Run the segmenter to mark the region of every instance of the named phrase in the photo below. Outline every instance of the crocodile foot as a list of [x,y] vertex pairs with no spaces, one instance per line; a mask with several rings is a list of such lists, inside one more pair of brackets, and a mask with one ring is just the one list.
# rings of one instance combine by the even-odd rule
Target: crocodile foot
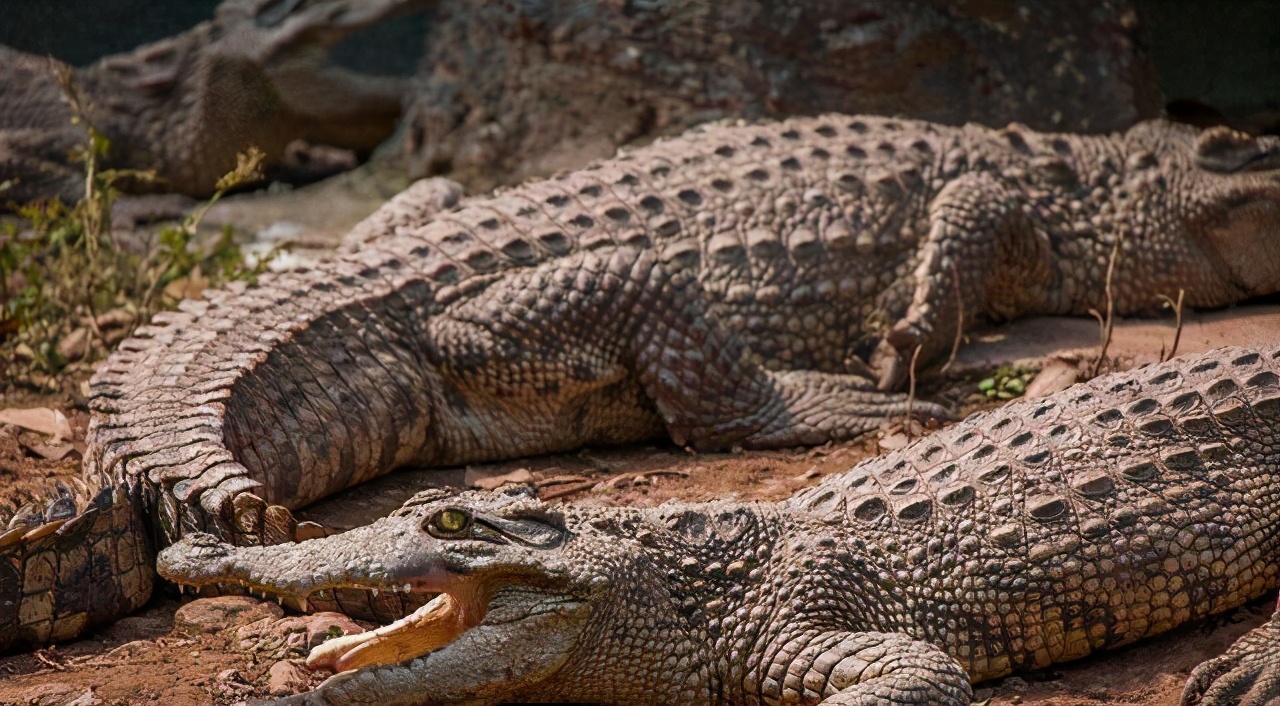
[[1201,664],[1192,673],[1184,689],[1182,700],[1183,706],[1259,706],[1280,705],[1280,608],[1267,623],[1244,635],[1224,654]]

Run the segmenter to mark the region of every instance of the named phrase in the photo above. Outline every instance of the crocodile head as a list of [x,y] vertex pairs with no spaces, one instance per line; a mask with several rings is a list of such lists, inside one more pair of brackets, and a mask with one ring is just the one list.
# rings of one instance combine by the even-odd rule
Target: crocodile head
[[1280,292],[1280,137],[1267,135],[1255,137],[1224,127],[1214,127],[1200,133],[1193,146],[1197,170],[1187,187],[1192,216],[1191,231],[1200,241],[1206,253],[1219,259],[1227,278],[1246,296],[1261,296]]
[[[390,516],[348,532],[293,544],[237,548],[201,534],[189,535],[160,553],[157,567],[164,578],[186,585],[234,584],[303,601],[317,592],[344,587],[439,594],[413,614],[374,630],[331,640],[314,649],[307,660],[308,667],[373,672],[393,664],[429,676],[432,683],[460,684],[488,663],[499,671],[483,690],[458,695],[464,700],[495,688],[542,694],[538,685],[567,664],[583,631],[600,632],[593,622],[619,620],[618,583],[633,581],[645,568],[636,543],[616,534],[601,542],[602,517],[621,516],[633,511],[605,509],[559,511],[540,502],[527,489],[495,492],[434,490],[421,493]],[[656,612],[646,612],[642,619],[653,620]]]

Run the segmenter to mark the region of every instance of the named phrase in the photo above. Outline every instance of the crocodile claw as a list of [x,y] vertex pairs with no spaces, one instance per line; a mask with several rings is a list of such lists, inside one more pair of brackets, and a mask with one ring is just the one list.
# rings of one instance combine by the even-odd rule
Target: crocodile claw
[[1183,706],[1280,706],[1280,610],[1276,610],[1269,622],[1244,635],[1225,654],[1200,664],[1192,673],[1184,689],[1182,700]]

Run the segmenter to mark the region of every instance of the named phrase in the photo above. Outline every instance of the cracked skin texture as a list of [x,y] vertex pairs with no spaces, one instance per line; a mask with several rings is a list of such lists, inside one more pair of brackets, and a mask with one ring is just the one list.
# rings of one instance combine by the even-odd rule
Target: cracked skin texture
[[[670,503],[646,509],[543,504],[526,489],[493,492],[426,490],[389,517],[342,534],[292,545],[238,548],[197,533],[160,553],[161,575],[186,584],[236,583],[300,598],[344,586],[442,592],[441,609],[424,611],[409,622],[321,645],[307,663],[340,671],[313,691],[275,703],[308,705],[542,702],[629,704],[878,704],[968,706],[971,682],[1038,668],[1127,644],[1238,606],[1280,585],[1280,472],[1280,349],[1226,348],[1092,381],[1042,399],[1022,401],[971,418],[774,503]],[[1193,674],[1185,703],[1218,706],[1269,703],[1280,696],[1278,617]]]
[[[1037,134],[1024,129],[951,128],[913,121],[831,115],[764,125],[707,127],[569,175],[454,204],[456,192],[429,189],[432,207],[395,200],[351,236],[343,251],[327,263],[232,286],[158,317],[121,346],[95,377],[85,477],[100,494],[80,513],[61,502],[20,515],[0,537],[0,647],[65,639],[140,606],[151,595],[153,551],[197,530],[239,545],[274,544],[296,537],[292,509],[403,465],[443,465],[536,454],[668,435],[679,443],[708,448],[792,446],[852,438],[907,409],[904,394],[888,392],[916,345],[924,362],[951,348],[958,322],[1039,313],[1080,313],[1102,306],[1107,257],[1118,242],[1114,302],[1118,313],[1147,313],[1185,287],[1189,306],[1208,307],[1280,290],[1276,227],[1280,215],[1279,140],[1154,122],[1106,137]],[[418,607],[420,597],[347,590],[334,597],[335,606],[353,615],[395,617]],[[919,414],[943,414],[938,406],[916,401]]]

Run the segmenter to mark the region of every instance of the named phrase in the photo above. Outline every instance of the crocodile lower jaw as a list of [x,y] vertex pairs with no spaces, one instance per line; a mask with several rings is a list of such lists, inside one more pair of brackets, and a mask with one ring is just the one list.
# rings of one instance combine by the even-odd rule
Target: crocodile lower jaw
[[329,669],[338,672],[372,666],[400,663],[425,655],[452,642],[483,619],[486,607],[481,601],[467,600],[448,593],[440,593],[437,597],[406,617],[371,631],[344,636],[327,641],[313,649],[307,659],[306,666],[310,669]]

